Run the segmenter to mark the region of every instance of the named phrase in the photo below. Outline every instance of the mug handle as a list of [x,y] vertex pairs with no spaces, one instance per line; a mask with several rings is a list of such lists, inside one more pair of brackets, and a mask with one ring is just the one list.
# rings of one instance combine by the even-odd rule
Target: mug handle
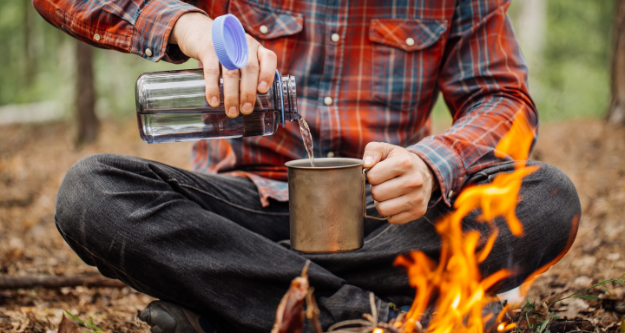
[[363,214],[364,218],[377,220],[382,221],[386,220],[390,217],[381,217],[383,218],[372,216],[368,216],[366,210],[366,187],[367,179],[366,174],[369,170],[371,168],[363,168],[362,176],[363,180]]

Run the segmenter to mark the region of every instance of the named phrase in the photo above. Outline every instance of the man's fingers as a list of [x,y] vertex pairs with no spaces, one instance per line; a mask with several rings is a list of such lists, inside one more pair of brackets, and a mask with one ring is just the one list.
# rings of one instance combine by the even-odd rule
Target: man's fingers
[[389,217],[387,221],[388,223],[393,224],[399,225],[408,223],[417,219],[419,218],[414,218],[413,214],[412,214],[408,212],[402,212],[402,213]]
[[259,45],[254,39],[247,35],[248,44],[250,45],[249,52],[249,57],[248,64],[240,70],[241,77],[240,86],[240,109],[242,114],[250,114],[253,110],[256,99],[256,94],[260,69],[259,60],[257,57],[257,49]]
[[368,168],[373,167],[377,163],[382,160],[386,158],[392,149],[393,145],[388,144],[384,143],[375,142],[370,142],[366,146],[364,154],[364,162],[363,167]]
[[[371,185],[371,192],[373,199],[380,202],[392,199],[412,192],[418,190],[423,186],[423,181],[418,177],[396,177],[376,185]],[[377,165],[381,166],[381,163]]]
[[220,103],[219,79],[220,75],[220,65],[216,55],[213,56],[207,56],[202,62],[201,60],[201,65],[203,68],[205,83],[206,100],[211,107],[219,107]]
[[404,195],[388,200],[379,202],[380,201],[375,201],[376,209],[377,207],[379,213],[383,216],[391,216],[399,214],[403,212],[408,212],[420,210],[422,195],[410,194]]
[[419,218],[424,215],[427,209],[427,205],[423,203],[423,195],[413,195],[409,194],[407,195],[403,195],[396,198],[380,202],[376,201],[375,204],[380,215],[385,216],[389,216],[389,223],[406,223]]
[[257,91],[260,93],[267,93],[273,83],[275,75],[275,71],[277,67],[277,58],[276,54],[272,51],[265,48],[260,44],[257,51],[258,60],[260,64],[260,71],[258,79]]
[[233,118],[237,117],[239,113],[239,84],[240,86],[239,77],[239,69],[229,70],[222,66],[223,91],[224,95],[224,102],[226,113],[228,117]]
[[[368,173],[368,180],[373,185],[377,185],[397,177],[404,175],[413,170],[414,166],[413,156],[409,152],[402,153],[398,151],[398,153],[391,153],[373,167]],[[409,179],[410,181],[417,180],[422,183],[422,177],[414,175],[416,176]],[[390,147],[396,147],[403,150],[403,148],[395,146]]]

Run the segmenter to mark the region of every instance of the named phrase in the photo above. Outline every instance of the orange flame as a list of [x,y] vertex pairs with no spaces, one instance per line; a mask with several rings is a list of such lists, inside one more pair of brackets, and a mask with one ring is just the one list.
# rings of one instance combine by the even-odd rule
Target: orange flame
[[[531,127],[523,113],[519,112],[506,136],[499,141],[494,155],[501,158],[508,156],[517,161],[514,172],[506,174],[499,174],[488,184],[471,186],[464,189],[454,204],[455,211],[436,222],[436,228],[442,240],[440,259],[438,265],[421,251],[413,251],[409,257],[397,256],[395,264],[407,268],[410,285],[416,289],[416,295],[410,310],[397,326],[406,333],[414,332],[428,305],[435,298],[435,309],[427,331],[439,333],[462,332],[483,332],[485,322],[493,316],[482,318],[482,308],[494,300],[486,294],[489,288],[512,274],[509,270],[502,269],[483,279],[477,265],[485,260],[492,249],[499,232],[493,221],[497,217],[504,217],[512,233],[519,237],[523,235],[523,226],[515,214],[520,189],[523,178],[536,171],[538,167],[526,167],[526,162],[534,136]],[[477,208],[482,211],[477,221],[489,223],[491,232],[485,244],[480,247],[480,233],[476,231],[462,232],[462,219]],[[503,312],[497,315],[498,331],[510,330],[515,325],[502,322]]]
[[518,112],[513,123],[507,134],[499,141],[496,147],[495,156],[501,158],[505,158],[507,155],[516,161],[520,161],[524,167],[528,158],[530,149],[535,136],[535,134],[532,129],[523,112]]

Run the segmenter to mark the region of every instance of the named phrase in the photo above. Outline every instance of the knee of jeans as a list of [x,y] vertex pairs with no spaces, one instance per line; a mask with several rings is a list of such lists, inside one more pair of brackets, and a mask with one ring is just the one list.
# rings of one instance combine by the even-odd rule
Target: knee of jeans
[[554,166],[544,163],[538,163],[541,168],[537,173],[541,183],[537,186],[534,203],[535,207],[530,207],[540,216],[536,216],[543,226],[540,231],[543,237],[549,238],[546,243],[549,245],[541,264],[545,264],[562,254],[569,249],[577,233],[578,223],[581,216],[581,206],[578,193],[573,183],[566,174]]
[[555,167],[542,162],[530,161],[529,166],[536,165],[541,168],[524,179],[520,195],[523,202],[517,206],[516,215],[523,223],[525,231],[524,235],[520,238],[510,235],[504,243],[499,243],[491,253],[498,253],[495,264],[490,263],[489,269],[500,269],[502,265],[512,269],[516,274],[497,287],[497,292],[502,292],[518,286],[533,273],[554,264],[566,253],[572,244],[577,233],[578,222],[581,217],[581,206],[577,192],[571,180],[561,171]]
[[86,157],[77,162],[69,169],[64,178],[57,193],[56,202],[55,220],[64,237],[69,233],[76,229],[79,221],[89,219],[84,219],[85,211],[94,207],[94,201],[101,200],[101,187],[97,185],[103,176],[101,171],[106,167],[106,161],[113,155],[109,154],[98,154]]

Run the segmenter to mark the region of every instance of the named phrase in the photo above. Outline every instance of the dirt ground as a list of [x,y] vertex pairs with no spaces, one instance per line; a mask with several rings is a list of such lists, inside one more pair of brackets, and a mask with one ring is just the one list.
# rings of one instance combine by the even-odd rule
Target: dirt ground
[[[65,243],[54,227],[54,205],[56,192],[66,171],[78,160],[89,155],[102,152],[126,154],[160,161],[184,168],[190,167],[188,159],[191,143],[148,145],[140,141],[134,121],[105,121],[103,125],[99,142],[76,149],[72,142],[73,133],[70,126],[63,123],[36,125],[14,125],[0,127],[0,277],[44,274],[69,275],[98,271],[83,263]],[[583,210],[578,237],[571,251],[555,266],[536,280],[529,295],[532,300],[549,302],[588,287],[595,283],[622,275],[625,269],[625,128],[611,127],[598,120],[583,120],[541,126],[541,135],[532,158],[553,164],[563,170],[574,182],[579,192]],[[56,332],[64,309],[86,320],[92,316],[95,324],[111,332],[149,332],[149,328],[135,317],[138,312],[153,299],[128,288],[90,288],[81,287],[54,289],[0,290],[0,332]],[[601,296],[600,300],[573,299],[557,303],[549,308],[550,313],[560,316],[584,318],[590,320],[596,332],[616,332],[618,322],[625,314],[625,290],[618,286],[610,286],[611,295],[594,288],[589,294]]]

